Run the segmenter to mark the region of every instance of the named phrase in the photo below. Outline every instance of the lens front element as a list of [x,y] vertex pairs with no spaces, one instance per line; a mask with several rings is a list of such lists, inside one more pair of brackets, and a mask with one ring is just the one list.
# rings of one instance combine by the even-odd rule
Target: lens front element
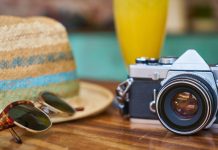
[[196,97],[192,94],[188,92],[183,92],[176,94],[176,95],[172,100],[172,107],[174,111],[175,111],[177,115],[183,119],[190,119],[197,113],[198,107],[198,101]]

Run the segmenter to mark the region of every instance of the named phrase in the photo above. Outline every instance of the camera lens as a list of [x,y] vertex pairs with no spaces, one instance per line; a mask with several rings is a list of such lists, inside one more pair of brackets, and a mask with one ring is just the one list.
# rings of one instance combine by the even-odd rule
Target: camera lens
[[198,107],[198,101],[197,99],[192,93],[188,92],[182,92],[177,94],[173,97],[172,102],[172,107],[176,114],[180,117],[184,119],[189,119],[193,118],[193,116],[197,113]]
[[216,93],[209,83],[202,78],[196,75],[186,74],[182,74],[184,75],[179,75],[172,78],[165,83],[160,90],[157,97],[156,104],[156,111],[159,119],[163,126],[169,130],[173,132],[178,134],[187,135],[196,133],[207,126],[207,125],[211,123],[214,118],[216,114],[217,106],[217,100]]

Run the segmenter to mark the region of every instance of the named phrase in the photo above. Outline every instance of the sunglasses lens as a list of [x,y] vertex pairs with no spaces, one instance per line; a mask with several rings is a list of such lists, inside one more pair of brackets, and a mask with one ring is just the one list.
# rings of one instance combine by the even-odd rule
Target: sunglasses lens
[[75,113],[75,109],[73,108],[67,103],[61,99],[57,96],[49,92],[45,92],[41,94],[41,96],[46,103],[51,106],[57,109],[67,113],[71,114]]
[[21,104],[21,105],[14,106],[13,108],[9,110],[9,116],[18,123],[27,128],[37,131],[41,131],[45,130],[51,126],[51,122],[47,115],[46,115],[42,112],[36,108],[34,106]]

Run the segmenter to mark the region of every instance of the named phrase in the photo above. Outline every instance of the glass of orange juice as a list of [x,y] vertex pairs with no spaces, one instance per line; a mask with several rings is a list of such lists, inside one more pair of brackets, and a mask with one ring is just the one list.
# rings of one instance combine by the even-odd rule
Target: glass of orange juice
[[114,12],[116,29],[121,49],[123,57],[127,65],[134,63],[136,58],[144,56],[152,58],[158,58],[160,54],[160,49],[161,49],[165,34],[166,19],[168,10],[168,0],[114,0],[113,3]]

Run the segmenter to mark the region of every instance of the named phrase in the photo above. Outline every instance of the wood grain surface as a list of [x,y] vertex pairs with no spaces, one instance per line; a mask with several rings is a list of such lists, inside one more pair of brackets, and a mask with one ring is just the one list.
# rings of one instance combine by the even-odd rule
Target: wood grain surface
[[[111,150],[115,149],[122,150],[153,149],[170,150],[177,150],[214,149],[218,149],[218,129],[214,129],[206,130],[201,132],[197,135],[193,136],[179,136],[171,133],[158,124],[154,125],[144,124],[137,124],[131,123],[127,120],[125,120],[119,115],[118,111],[111,106],[105,112],[101,114],[96,116],[83,119],[60,124],[56,124],[49,130],[43,133],[37,134],[30,133],[24,130],[17,127],[15,129],[23,140],[23,144],[20,145],[15,143],[11,140],[12,138],[8,130],[0,132],[0,149],[7,150],[7,149],[14,150],[12,149],[21,150],[69,150],[73,149],[78,150]],[[113,92],[117,83],[100,82],[93,82],[108,88]]]

